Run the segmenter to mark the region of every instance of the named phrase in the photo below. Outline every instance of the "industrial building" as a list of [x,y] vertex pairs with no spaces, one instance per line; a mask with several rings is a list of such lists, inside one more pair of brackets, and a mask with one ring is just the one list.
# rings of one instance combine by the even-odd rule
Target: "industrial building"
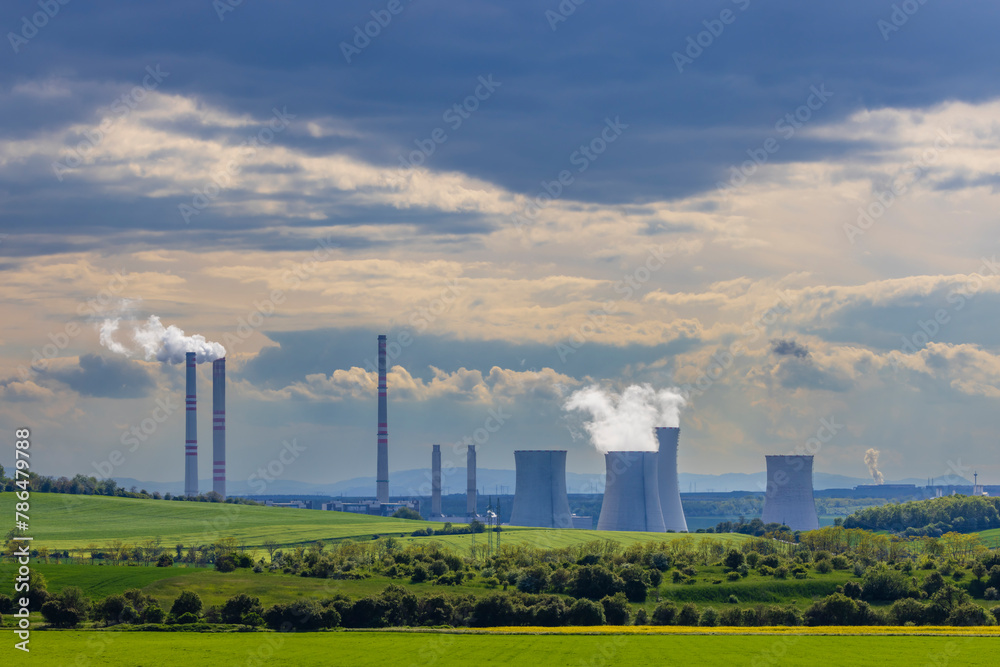
[[[575,528],[568,500],[566,481],[567,450],[522,450],[514,452],[516,480],[515,495],[509,525],[551,528]],[[593,525],[590,517],[586,517],[588,529]]]
[[665,530],[677,532],[687,532],[688,528],[680,497],[678,480],[677,457],[680,427],[656,427],[655,432],[658,443],[658,482],[660,502]]
[[813,455],[766,455],[767,480],[762,518],[763,523],[783,523],[794,531],[805,530],[817,530],[819,526],[814,497],[812,473],[813,467]]
[[382,503],[377,500],[366,499],[354,501],[333,501],[322,504],[321,509],[325,511],[338,511],[379,516],[391,516],[398,510],[402,508],[408,508],[419,513],[420,509],[419,500],[403,500]]
[[612,451],[605,454],[606,472],[605,490],[597,530],[666,532],[659,495],[658,472],[658,456],[656,452],[638,451]]

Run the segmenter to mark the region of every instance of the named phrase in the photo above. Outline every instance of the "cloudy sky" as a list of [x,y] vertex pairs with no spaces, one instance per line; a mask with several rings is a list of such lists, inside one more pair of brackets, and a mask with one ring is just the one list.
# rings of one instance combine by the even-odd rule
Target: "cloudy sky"
[[[390,336],[390,469],[429,466],[429,444],[479,439],[481,467],[512,468],[514,448],[566,448],[572,472],[599,472],[604,465],[582,430],[582,415],[562,410],[569,392],[596,382],[618,391],[636,382],[678,388],[688,399],[680,419],[682,472],[759,472],[765,454],[816,451],[816,471],[865,476],[864,451],[877,447],[887,479],[944,477],[976,468],[987,483],[1000,483],[996,447],[1000,391],[1000,271],[997,214],[1000,204],[1000,6],[962,1],[801,3],[754,0],[631,3],[407,0],[292,2],[48,3],[18,1],[0,6],[0,221],[0,396],[1,430],[33,429],[33,469],[51,475],[91,472],[119,449],[114,476],[163,481],[183,478],[183,367],[111,352],[99,342],[98,327],[106,317],[122,317],[116,340],[127,345],[129,326],[150,316],[226,346],[229,371],[229,478],[244,480],[294,439],[304,453],[281,474],[317,483],[375,473],[375,336]],[[200,366],[201,477],[210,477],[210,368]],[[149,434],[129,447],[121,439],[144,422]]]

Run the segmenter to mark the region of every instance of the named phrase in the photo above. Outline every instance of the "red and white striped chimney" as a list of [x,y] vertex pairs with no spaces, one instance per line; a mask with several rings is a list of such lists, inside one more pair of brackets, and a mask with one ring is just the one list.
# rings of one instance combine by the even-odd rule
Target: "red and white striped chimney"
[[186,496],[198,496],[197,438],[196,403],[196,356],[194,352],[187,352],[186,357],[186,430],[185,453],[185,481],[184,492]]
[[213,361],[213,491],[224,498],[226,497],[226,419],[225,403],[226,383],[225,357]]
[[377,443],[377,481],[376,498],[379,503],[387,503],[389,499],[388,456],[387,405],[386,356],[386,335],[378,335],[378,420]]

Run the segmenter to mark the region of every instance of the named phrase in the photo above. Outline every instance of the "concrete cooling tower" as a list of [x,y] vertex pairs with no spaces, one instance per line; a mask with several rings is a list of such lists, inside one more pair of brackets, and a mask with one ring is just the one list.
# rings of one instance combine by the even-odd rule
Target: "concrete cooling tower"
[[812,480],[813,456],[809,455],[766,455],[767,483],[762,518],[763,523],[782,523],[790,527],[793,531],[818,529],[819,525],[815,505]]
[[666,530],[684,532],[688,530],[679,492],[677,465],[677,454],[680,428],[676,427],[656,427],[655,432],[659,444],[658,457],[658,486],[661,509]]
[[606,484],[597,530],[666,532],[658,491],[658,456],[656,452],[633,451],[613,451],[605,454],[606,462]]
[[516,484],[510,525],[551,528],[572,528],[573,524],[568,499],[566,481],[566,450],[523,450],[514,452],[516,472]]

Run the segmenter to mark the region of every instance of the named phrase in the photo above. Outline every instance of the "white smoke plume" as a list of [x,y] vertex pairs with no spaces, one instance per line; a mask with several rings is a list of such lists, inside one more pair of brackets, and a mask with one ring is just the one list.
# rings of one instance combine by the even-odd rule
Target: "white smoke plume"
[[870,447],[865,453],[864,460],[875,483],[880,485],[884,483],[884,476],[878,469],[878,462],[880,451]]
[[564,404],[565,410],[581,410],[589,413],[592,419],[584,424],[595,447],[601,452],[631,450],[656,451],[658,446],[653,429],[660,426],[678,427],[681,408],[685,402],[683,397],[673,389],[655,390],[650,384],[630,385],[619,396],[596,385],[589,386],[573,393]]
[[164,327],[157,315],[151,315],[144,323],[132,326],[131,339],[138,347],[138,351],[114,339],[120,328],[121,318],[106,319],[100,328],[100,343],[114,353],[131,356],[140,350],[148,361],[155,358],[159,362],[176,364],[183,363],[187,352],[196,352],[196,363],[211,362],[226,355],[225,348],[219,343],[208,341],[201,335],[188,336],[179,328],[173,325]]

